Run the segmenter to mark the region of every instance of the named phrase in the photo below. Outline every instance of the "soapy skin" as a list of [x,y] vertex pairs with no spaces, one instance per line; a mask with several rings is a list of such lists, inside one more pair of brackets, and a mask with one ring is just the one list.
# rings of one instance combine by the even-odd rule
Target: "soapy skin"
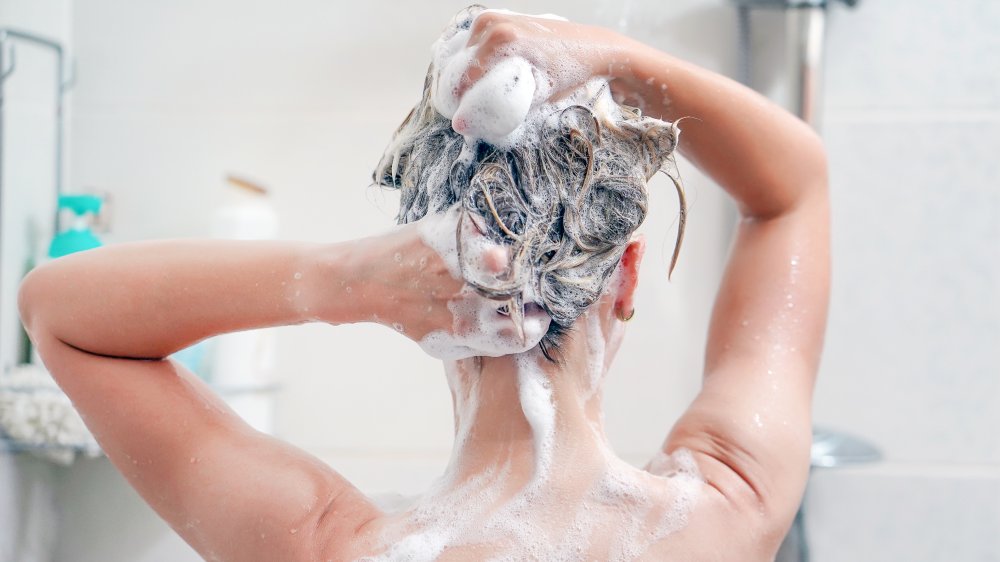
[[[803,123],[741,85],[607,30],[561,21],[487,12],[475,19],[468,43],[475,62],[459,79],[458,97],[504,57],[521,58],[546,74],[553,97],[596,76],[607,79],[620,97],[641,103],[645,112],[672,121],[690,115],[680,149],[736,200],[741,217],[711,319],[702,390],[669,434],[645,472],[623,464],[610,454],[601,429],[599,380],[605,375],[587,362],[601,358],[608,366],[621,339],[620,320],[632,312],[643,243],[634,240],[624,251],[617,280],[566,336],[560,363],[543,361],[535,348],[521,354],[449,361],[446,371],[456,404],[456,446],[443,480],[411,509],[387,514],[334,470],[301,450],[252,430],[197,378],[167,356],[216,333],[317,321],[334,325],[372,321],[387,325],[386,336],[421,340],[430,333],[455,330],[455,314],[448,306],[464,288],[414,225],[380,236],[334,244],[177,240],[110,246],[54,260],[29,273],[18,292],[21,318],[45,364],[111,460],[149,505],[206,559],[238,562],[340,560],[713,560],[751,562],[772,560],[800,501],[808,470],[811,393],[823,339],[829,279],[826,168],[821,142]],[[547,71],[565,64],[587,71],[574,84],[567,73]],[[649,366],[667,376],[670,366]],[[774,154],[786,156],[775,169]]]
[[[470,286],[465,286],[447,305],[454,319],[450,330],[438,330],[425,335],[418,343],[425,352],[436,358],[451,360],[480,356],[496,357],[524,352],[535,347],[546,333],[551,319],[540,307],[531,303],[518,314],[510,315],[511,303],[489,300],[478,294]],[[429,247],[434,249],[456,281],[463,280],[459,259],[457,230],[464,211],[456,205],[444,214],[427,216],[417,223],[421,239]],[[461,234],[464,250],[463,257],[475,264],[475,271],[465,273],[476,276],[497,275],[503,270],[506,253],[505,249],[492,243],[477,230],[472,220],[463,220]]]
[[[432,88],[432,100],[437,111],[445,117],[451,119],[454,130],[466,137],[467,141],[483,140],[498,147],[507,147],[519,141],[523,127],[533,107],[548,100],[555,80],[553,74],[561,70],[554,66],[536,67],[523,57],[505,57],[493,64],[471,87],[467,81],[469,67],[478,64],[471,29],[458,29],[453,35],[441,37],[432,47],[435,79]],[[548,14],[531,17],[537,20],[566,21],[561,17]],[[508,16],[519,15],[506,10],[487,10],[482,12]]]

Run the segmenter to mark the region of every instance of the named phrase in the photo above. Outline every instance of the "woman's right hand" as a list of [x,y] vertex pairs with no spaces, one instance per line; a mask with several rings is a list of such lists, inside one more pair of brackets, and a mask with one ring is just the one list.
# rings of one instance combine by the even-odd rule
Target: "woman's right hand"
[[[375,322],[392,328],[419,344],[428,354],[441,359],[458,359],[476,356],[498,356],[523,352],[537,345],[548,328],[549,317],[537,307],[530,306],[523,319],[505,309],[506,301],[489,300],[464,282],[458,263],[458,229],[463,210],[455,207],[446,213],[430,215],[421,220],[380,236],[357,241],[358,247],[354,254],[356,279],[347,294],[356,299],[365,312],[360,319]],[[501,275],[507,267],[507,249],[491,243],[480,234],[471,220],[463,220],[462,224],[463,256],[471,266],[466,268],[465,274],[486,277]],[[351,283],[343,280],[340,296]]]
[[458,99],[493,66],[508,56],[526,59],[546,81],[543,92],[545,100],[559,99],[595,77],[608,78],[616,95],[629,97],[630,65],[633,50],[643,47],[639,43],[608,29],[545,16],[531,16],[496,10],[488,10],[479,14],[473,22],[467,47],[476,48],[473,61],[459,82],[456,92]]

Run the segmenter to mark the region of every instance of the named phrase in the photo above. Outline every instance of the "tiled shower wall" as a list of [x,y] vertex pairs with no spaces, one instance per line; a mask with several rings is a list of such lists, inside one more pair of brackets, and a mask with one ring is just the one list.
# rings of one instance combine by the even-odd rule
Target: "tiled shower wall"
[[[48,50],[20,40],[12,42],[16,67],[4,85],[1,162],[3,195],[0,204],[0,328],[0,370],[16,363],[22,353],[20,325],[16,312],[16,287],[26,268],[27,259],[36,247],[51,237],[52,218],[55,202],[54,174],[55,142],[56,56]],[[0,562],[49,562],[56,542],[55,495],[56,469],[43,461],[7,454],[0,445]],[[0,28],[10,28],[42,36],[68,45],[71,40],[71,0],[0,0]],[[5,64],[12,64],[9,50],[5,55]]]
[[877,467],[815,472],[809,496],[808,519],[817,562],[864,561],[1000,561],[1000,298],[1000,108],[1000,3],[991,0],[933,1],[862,1],[856,11],[834,10],[829,30],[824,134],[831,163],[835,269],[829,335],[815,402],[817,422],[864,435],[882,448],[887,460]]

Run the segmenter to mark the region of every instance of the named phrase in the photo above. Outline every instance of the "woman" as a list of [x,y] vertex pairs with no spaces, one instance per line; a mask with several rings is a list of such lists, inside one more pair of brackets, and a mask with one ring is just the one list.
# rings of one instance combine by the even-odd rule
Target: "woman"
[[[825,158],[820,141],[804,124],[740,85],[606,30],[550,19],[476,10],[457,19],[473,61],[449,91],[459,101],[504,61],[523,59],[549,81],[538,87],[555,103],[572,96],[548,127],[559,148],[494,161],[489,150],[458,153],[459,170],[497,170],[451,178],[441,184],[465,186],[449,197],[436,199],[415,147],[428,146],[427,122],[417,111],[403,124],[375,179],[404,191],[400,221],[417,221],[380,237],[335,244],[166,241],[109,247],[57,260],[30,273],[19,293],[22,318],[49,370],[74,403],[114,464],[152,507],[207,560],[771,560],[798,504],[807,477],[812,389],[822,342],[828,291],[828,230]],[[250,429],[202,384],[167,355],[215,333],[305,322],[382,322],[443,357],[456,402],[456,446],[446,477],[412,509],[386,514],[333,470],[303,452]],[[737,201],[742,217],[711,320],[702,391],[665,440],[661,452],[643,472],[616,461],[603,443],[598,387],[630,317],[644,244],[631,236],[645,209],[612,230],[565,214],[617,210],[644,196],[635,186],[635,170],[651,175],[679,140],[672,122],[689,116],[679,148]],[[576,201],[561,188],[553,191],[562,208],[554,218],[521,184],[560,157],[578,184],[621,177],[619,195]],[[661,127],[632,112],[608,140],[607,124],[579,112],[574,93],[593,77],[606,79],[616,97],[665,122]],[[618,142],[635,144],[627,171],[611,171],[598,152]],[[453,129],[465,130],[467,123],[453,118]],[[553,234],[552,222],[569,226]]]

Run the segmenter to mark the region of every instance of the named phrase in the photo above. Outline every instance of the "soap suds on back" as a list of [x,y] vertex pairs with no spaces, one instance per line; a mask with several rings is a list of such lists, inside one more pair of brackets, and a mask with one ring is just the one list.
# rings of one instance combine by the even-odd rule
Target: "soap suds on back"
[[384,552],[361,560],[368,562],[432,562],[449,549],[470,548],[480,560],[517,562],[522,561],[571,562],[593,559],[622,562],[643,558],[657,542],[684,527],[704,484],[691,453],[681,448],[672,454],[660,453],[651,461],[647,472],[620,461],[606,445],[602,449],[603,462],[589,480],[583,480],[579,501],[568,502],[557,492],[559,484],[554,473],[554,456],[559,449],[556,405],[551,381],[541,366],[544,360],[536,350],[516,356],[517,384],[521,409],[531,429],[534,445],[535,467],[530,479],[511,495],[510,464],[501,464],[460,481],[455,463],[473,425],[479,405],[479,374],[466,370],[468,362],[450,364],[447,371],[455,397],[457,428],[452,465],[436,485],[409,510],[399,514],[399,522],[383,533]]

